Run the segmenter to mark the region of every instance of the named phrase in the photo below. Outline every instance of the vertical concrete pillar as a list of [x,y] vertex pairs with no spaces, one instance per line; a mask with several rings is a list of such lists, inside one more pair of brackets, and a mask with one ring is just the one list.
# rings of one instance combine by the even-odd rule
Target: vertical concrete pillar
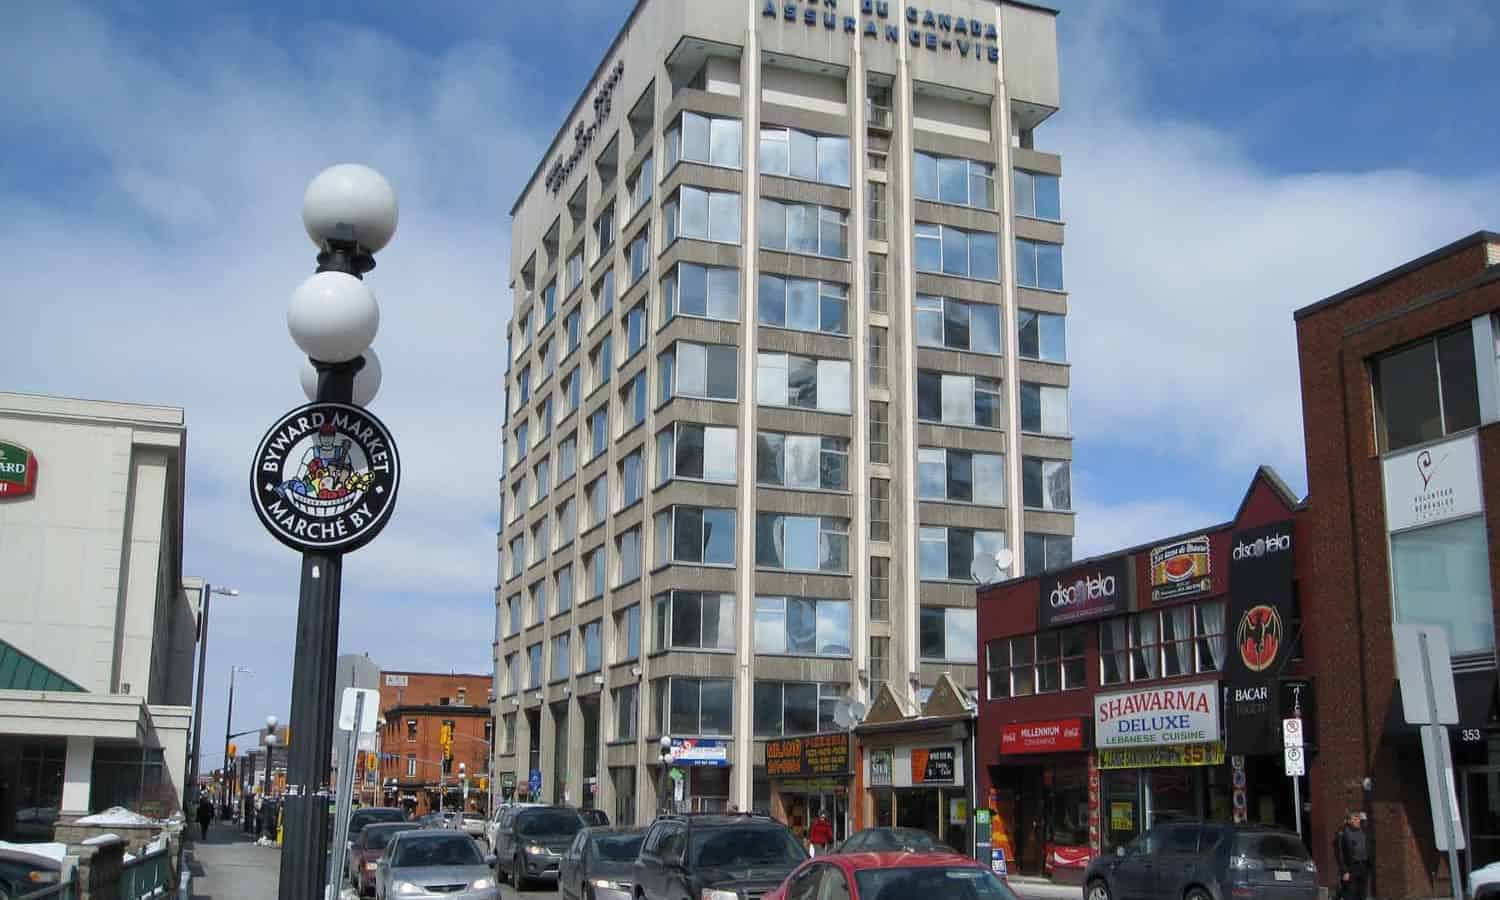
[[90,790],[95,738],[74,736],[67,739],[63,790],[61,804],[61,813],[65,816],[86,816],[90,810]]

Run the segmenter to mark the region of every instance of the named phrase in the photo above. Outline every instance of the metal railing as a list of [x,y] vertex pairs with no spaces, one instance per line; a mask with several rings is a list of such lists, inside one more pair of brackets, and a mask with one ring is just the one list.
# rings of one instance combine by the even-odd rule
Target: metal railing
[[68,875],[67,880],[30,893],[25,894],[26,900],[76,900],[79,896],[79,886],[76,871]]
[[867,126],[876,127],[888,130],[891,128],[891,110],[890,106],[878,103],[871,99],[867,103]]
[[145,898],[168,897],[172,886],[170,859],[167,846],[164,840],[161,846],[154,850],[139,853],[123,862],[119,883],[119,900],[141,900]]

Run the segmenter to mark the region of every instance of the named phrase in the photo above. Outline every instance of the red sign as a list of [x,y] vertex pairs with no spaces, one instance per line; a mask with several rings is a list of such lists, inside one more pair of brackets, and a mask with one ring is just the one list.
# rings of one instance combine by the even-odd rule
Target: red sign
[[1007,724],[1003,728],[1001,742],[1001,754],[1015,754],[1080,750],[1084,749],[1083,732],[1083,719],[1070,719]]
[[0,498],[17,498],[27,496],[34,492],[37,476],[37,461],[35,455],[28,449],[16,444],[0,441]]

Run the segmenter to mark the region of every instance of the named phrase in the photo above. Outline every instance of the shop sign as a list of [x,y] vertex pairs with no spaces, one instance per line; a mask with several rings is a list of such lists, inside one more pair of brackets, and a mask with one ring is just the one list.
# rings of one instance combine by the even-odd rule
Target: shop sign
[[728,754],[729,743],[722,740],[672,738],[671,746],[673,759],[675,765],[724,767],[729,765]]
[[1084,750],[1083,729],[1083,720],[1070,719],[1007,724],[1003,726],[1000,753],[1005,754],[1016,754]]
[[1225,685],[1225,729],[1230,752],[1237,755],[1254,755],[1275,752],[1281,748],[1276,706],[1277,694],[1274,682],[1245,685]]
[[1212,588],[1210,542],[1206,534],[1151,549],[1150,564],[1153,603],[1160,603],[1210,593]]
[[765,746],[766,767],[768,777],[848,774],[850,764],[849,735],[840,733],[809,736],[767,742]]
[[1110,831],[1132,832],[1134,828],[1134,803],[1129,801],[1115,801],[1110,804]]
[[1224,743],[1220,741],[1164,746],[1103,749],[1099,750],[1099,765],[1101,769],[1128,769],[1162,767],[1209,766],[1222,764],[1226,759]]
[[1484,509],[1477,446],[1477,436],[1471,433],[1465,436],[1388,456],[1382,462],[1386,519],[1389,532],[1430,525],[1479,513]]
[[933,748],[912,748],[910,752],[911,785],[928,784],[955,784],[956,752],[952,746]]
[[[893,11],[891,0],[858,0],[860,17],[839,14],[831,0],[809,0],[803,6],[793,0],[761,0],[763,18],[781,20],[787,23],[800,23],[807,28],[820,28],[827,32],[858,36],[898,44],[902,38],[897,19],[903,12],[898,3]],[[907,43],[914,48],[924,47],[930,51],[942,50],[974,62],[999,63],[998,29],[994,23],[910,5],[904,8]]]
[[1101,748],[1141,746],[1158,746],[1216,741],[1220,738],[1218,684],[1213,681],[1193,684],[1174,685],[1097,695],[1094,700],[1096,745]]
[[1292,520],[1286,520],[1268,525],[1234,532],[1231,538],[1230,595],[1225,629],[1231,639],[1225,667],[1228,709],[1230,751],[1239,755],[1274,752],[1279,746],[1279,719],[1276,708],[1277,676],[1288,660],[1293,636],[1291,629],[1294,548]]
[[27,496],[34,493],[38,468],[37,458],[30,450],[20,445],[0,440],[0,498],[11,499]]
[[782,780],[778,786],[780,793],[785,794],[846,794],[850,785],[844,779],[831,777],[815,777],[813,778],[794,778]]
[[870,750],[870,770],[869,783],[873,786],[888,786],[892,784],[893,757],[893,751],[890,747]]
[[1040,626],[1044,628],[1061,626],[1123,613],[1127,610],[1131,574],[1130,557],[1122,556],[1081,566],[1042,580],[1040,587]]

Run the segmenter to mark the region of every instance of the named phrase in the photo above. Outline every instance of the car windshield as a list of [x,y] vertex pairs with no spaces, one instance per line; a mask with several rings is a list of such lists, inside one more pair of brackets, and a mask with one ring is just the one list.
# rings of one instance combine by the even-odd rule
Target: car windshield
[[928,850],[950,849],[940,843],[927,832],[913,828],[894,828],[890,829],[873,829],[868,832],[857,834],[850,841],[850,850],[871,851]]
[[602,835],[595,838],[595,845],[600,858],[609,861],[627,861],[634,860],[638,855],[644,837],[642,833],[615,835]]
[[781,828],[748,828],[739,825],[726,828],[698,830],[693,833],[691,843],[691,859],[697,866],[715,868],[774,866],[794,866],[807,856],[788,830]]
[[350,830],[352,834],[357,834],[366,825],[376,822],[404,822],[404,814],[398,810],[372,810],[357,811],[350,816]]
[[944,900],[1017,900],[1016,895],[991,873],[976,866],[925,866],[870,869],[857,870],[855,874],[859,895],[866,900],[908,900],[919,897],[940,897]]
[[585,825],[577,814],[569,810],[535,810],[519,814],[515,823],[515,829],[518,834],[526,836],[552,835],[563,836],[573,836]]
[[1235,855],[1248,857],[1254,859],[1288,859],[1306,862],[1310,857],[1302,842],[1293,835],[1274,833],[1242,833],[1236,836],[1234,848]]
[[459,866],[480,866],[484,864],[474,840],[466,835],[441,834],[412,836],[403,839],[397,843],[393,866],[400,868]]
[[367,849],[383,849],[389,842],[394,835],[403,831],[415,830],[418,826],[414,823],[402,823],[368,827],[363,830],[363,846]]
[[465,812],[462,818],[466,821],[483,821],[483,817],[477,812]]

